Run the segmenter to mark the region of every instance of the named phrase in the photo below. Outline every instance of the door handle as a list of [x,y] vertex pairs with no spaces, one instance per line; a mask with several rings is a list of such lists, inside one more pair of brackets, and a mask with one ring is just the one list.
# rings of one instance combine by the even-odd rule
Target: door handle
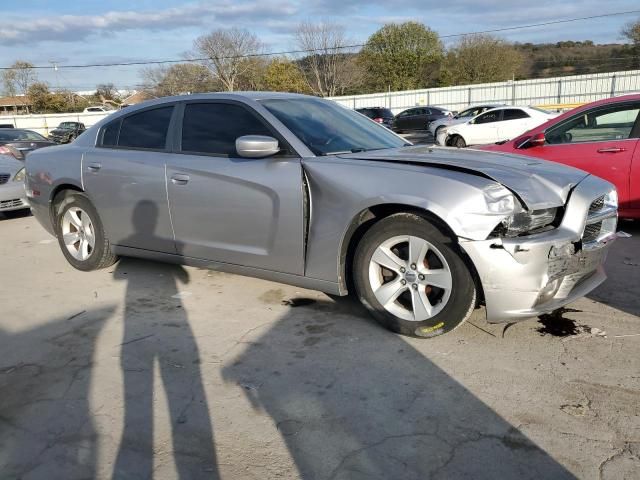
[[626,151],[626,149],[621,147],[609,147],[605,148],[602,148],[597,150],[598,153],[618,153]]
[[190,178],[189,175],[183,174],[173,174],[171,178],[172,183],[176,185],[185,185],[189,182]]
[[99,163],[89,163],[87,167],[89,171],[94,172],[98,172],[101,168],[101,164]]

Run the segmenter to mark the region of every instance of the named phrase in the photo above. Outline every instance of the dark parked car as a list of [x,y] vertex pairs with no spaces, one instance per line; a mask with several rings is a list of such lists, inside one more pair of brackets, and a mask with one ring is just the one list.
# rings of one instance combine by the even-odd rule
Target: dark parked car
[[70,143],[82,133],[87,129],[84,124],[80,122],[75,122],[69,121],[60,123],[56,129],[52,130],[49,135],[49,139],[53,141],[58,144]]
[[378,123],[382,124],[388,128],[392,128],[394,116],[391,110],[387,108],[381,107],[368,107],[364,108],[359,108],[355,110],[364,115]]
[[416,107],[404,111],[395,116],[393,124],[394,131],[399,132],[410,130],[427,130],[430,123],[435,120],[449,116],[453,116],[452,112],[442,108],[429,106],[422,107]]
[[4,129],[0,130],[0,154],[8,154],[13,156],[19,160],[23,160],[26,154],[30,151],[43,147],[55,145],[55,143],[47,139],[41,135],[31,130],[19,129],[12,128],[10,129]]

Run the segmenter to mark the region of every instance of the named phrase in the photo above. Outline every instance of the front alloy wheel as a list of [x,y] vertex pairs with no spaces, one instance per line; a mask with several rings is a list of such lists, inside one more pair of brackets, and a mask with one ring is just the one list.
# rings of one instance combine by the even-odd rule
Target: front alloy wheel
[[423,216],[412,213],[398,213],[380,220],[369,229],[360,241],[356,250],[353,265],[353,279],[359,299],[375,319],[388,329],[401,334],[422,337],[432,337],[451,331],[463,323],[471,314],[476,304],[476,288],[471,272],[455,239],[437,222],[431,222]]
[[450,269],[442,253],[425,239],[414,236],[395,236],[380,244],[372,256],[369,267],[369,282],[376,298],[385,310],[402,319],[412,321],[422,321],[434,317],[445,307],[451,294],[452,280]]

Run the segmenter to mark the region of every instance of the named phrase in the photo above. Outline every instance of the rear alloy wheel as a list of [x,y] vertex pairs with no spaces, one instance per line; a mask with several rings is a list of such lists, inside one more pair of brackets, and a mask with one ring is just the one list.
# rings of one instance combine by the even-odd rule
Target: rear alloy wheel
[[421,216],[403,213],[390,216],[378,222],[366,233],[357,248],[354,266],[354,279],[357,292],[362,303],[381,324],[395,332],[420,337],[432,337],[451,331],[466,320],[475,307],[476,294],[474,282],[454,240]]
[[78,270],[89,271],[107,267],[114,264],[117,258],[112,252],[109,242],[104,233],[103,227],[97,212],[85,194],[77,192],[69,192],[57,206],[56,232],[62,253],[70,264]]
[[89,215],[85,211],[78,207],[72,207],[66,210],[62,218],[61,227],[62,238],[67,250],[71,256],[77,260],[82,261],[87,261],[95,249],[95,228]]

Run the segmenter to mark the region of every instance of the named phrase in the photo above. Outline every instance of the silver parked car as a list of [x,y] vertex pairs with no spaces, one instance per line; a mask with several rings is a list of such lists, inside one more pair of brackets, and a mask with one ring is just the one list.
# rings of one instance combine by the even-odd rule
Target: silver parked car
[[10,217],[14,214],[29,208],[26,198],[24,187],[25,168],[23,162],[16,159],[12,155],[0,154],[0,212]]
[[271,93],[198,94],[160,99],[113,114],[82,134],[74,143],[35,151],[27,157],[27,191],[34,215],[47,230],[57,236],[63,254],[76,269],[91,270],[112,265],[121,254],[211,268],[278,281],[343,296],[352,289],[372,315],[391,331],[430,338],[458,327],[480,303],[485,303],[488,321],[506,322],[552,311],[586,294],[605,279],[603,263],[617,223],[617,194],[612,185],[582,171],[530,158],[478,151],[412,146],[394,133],[359,114],[327,100],[299,95]]

